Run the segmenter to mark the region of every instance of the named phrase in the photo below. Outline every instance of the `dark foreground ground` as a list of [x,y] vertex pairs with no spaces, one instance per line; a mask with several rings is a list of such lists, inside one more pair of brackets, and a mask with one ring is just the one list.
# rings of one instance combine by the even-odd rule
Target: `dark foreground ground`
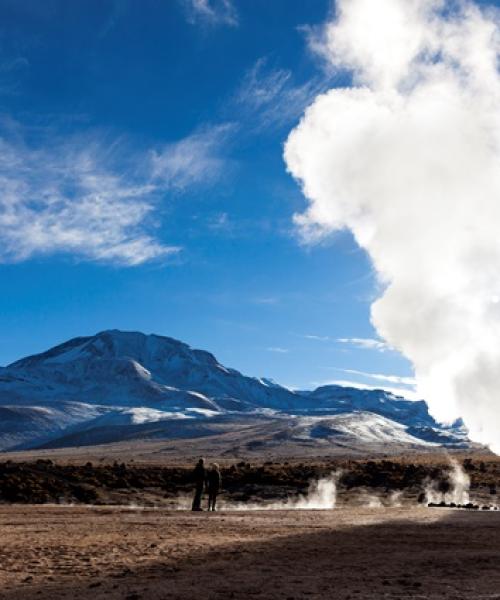
[[326,511],[261,511],[206,514],[156,509],[133,510],[116,507],[75,507],[14,505],[0,507],[0,599],[5,600],[111,599],[146,600],[253,598],[265,599],[336,598],[340,599],[466,599],[475,600],[500,598],[500,513],[420,508],[345,508]]

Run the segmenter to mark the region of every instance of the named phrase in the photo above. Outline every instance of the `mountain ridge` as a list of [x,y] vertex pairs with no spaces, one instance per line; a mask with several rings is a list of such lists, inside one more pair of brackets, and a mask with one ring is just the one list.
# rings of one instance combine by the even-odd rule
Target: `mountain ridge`
[[[448,427],[437,423],[429,413],[425,401],[410,401],[381,390],[362,390],[335,385],[323,386],[310,391],[293,391],[265,378],[250,377],[223,365],[208,351],[191,348],[188,344],[167,336],[106,329],[93,336],[76,337],[39,353],[22,358],[0,369],[0,416],[0,448],[5,450],[58,444],[58,440],[76,444],[83,439],[92,444],[92,430],[100,440],[118,441],[125,426],[128,435],[160,436],[163,427],[166,440],[190,430],[192,435],[202,434],[253,418],[264,419],[283,429],[288,423],[291,431],[308,431],[304,419],[316,419],[315,435],[308,434],[310,443],[324,443],[335,438],[334,420],[346,436],[371,439],[375,436],[386,442],[391,437],[382,430],[390,430],[398,443],[421,445],[467,445],[466,433],[460,423]],[[351,415],[351,424],[348,428],[342,415]],[[367,414],[376,415],[384,420],[366,418]],[[305,433],[297,437],[305,440]]]

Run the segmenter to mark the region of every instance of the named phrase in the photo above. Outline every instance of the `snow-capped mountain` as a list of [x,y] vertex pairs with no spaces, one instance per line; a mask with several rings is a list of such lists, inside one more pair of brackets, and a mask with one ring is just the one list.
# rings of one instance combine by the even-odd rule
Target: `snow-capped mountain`
[[380,390],[361,390],[336,386],[324,386],[310,392],[294,392],[269,380],[249,377],[222,365],[209,352],[193,349],[186,344],[168,337],[113,330],[70,340],[43,353],[24,358],[0,370],[0,448],[30,447],[101,443],[134,437],[179,437],[209,435],[217,427],[228,428],[247,419],[284,423],[326,440],[332,437],[332,431],[345,431],[346,415],[350,415],[349,435],[369,438],[376,429],[378,438],[416,445],[466,443],[465,431],[458,425],[446,428],[440,425],[429,415],[425,401],[411,402]]

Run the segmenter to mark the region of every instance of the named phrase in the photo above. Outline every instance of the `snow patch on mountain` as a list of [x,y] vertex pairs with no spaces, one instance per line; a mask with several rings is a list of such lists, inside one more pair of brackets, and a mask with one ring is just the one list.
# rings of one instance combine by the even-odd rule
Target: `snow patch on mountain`
[[322,419],[312,420],[309,431],[311,437],[326,437],[343,435],[362,440],[366,443],[393,443],[426,446],[437,446],[438,444],[417,438],[409,433],[407,426],[371,412],[352,413],[340,414],[329,420]]

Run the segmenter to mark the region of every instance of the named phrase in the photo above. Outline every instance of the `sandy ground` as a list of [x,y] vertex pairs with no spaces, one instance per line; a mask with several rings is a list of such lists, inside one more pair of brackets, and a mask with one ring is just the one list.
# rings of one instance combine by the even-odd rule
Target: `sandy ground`
[[256,598],[277,599],[322,598],[357,598],[484,599],[500,598],[500,513],[454,511],[445,509],[337,509],[330,511],[275,511],[198,513],[99,507],[17,506],[0,506],[0,598],[9,600],[50,599],[175,599]]

